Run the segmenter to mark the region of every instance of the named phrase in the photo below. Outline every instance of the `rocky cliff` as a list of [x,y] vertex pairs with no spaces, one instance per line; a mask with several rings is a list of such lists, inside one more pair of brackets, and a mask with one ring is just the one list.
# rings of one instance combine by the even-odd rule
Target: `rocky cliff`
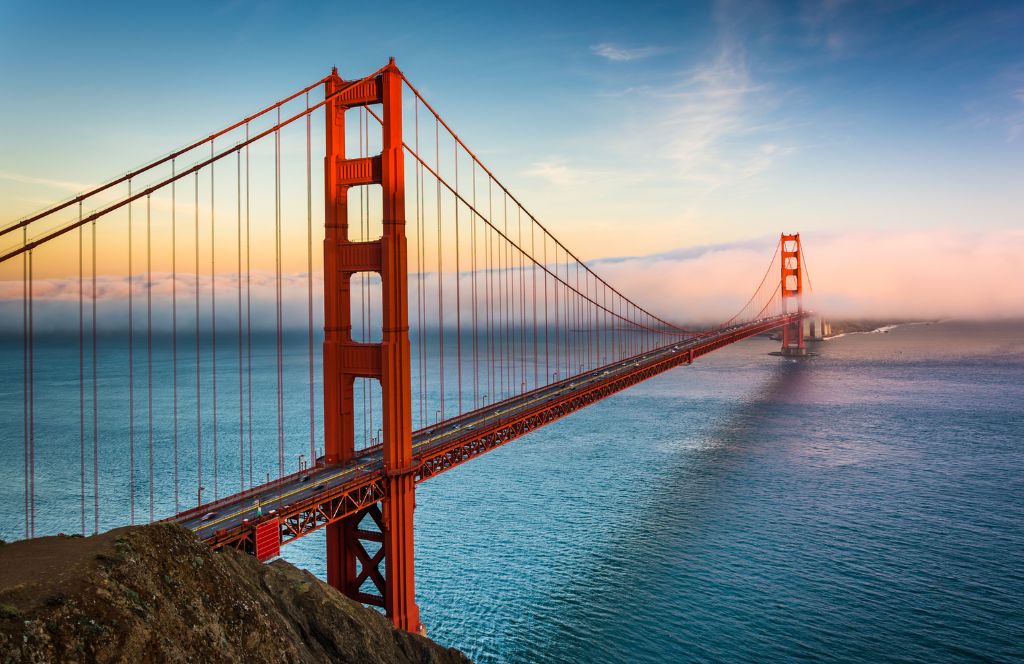
[[161,524],[115,530],[94,537],[49,537],[0,545],[0,662],[197,662],[303,663],[307,662],[412,663],[460,663],[469,661],[461,652],[441,647],[426,638],[396,630],[383,616],[354,602],[309,574],[281,560],[265,566],[251,557],[231,550],[213,552],[178,525]]

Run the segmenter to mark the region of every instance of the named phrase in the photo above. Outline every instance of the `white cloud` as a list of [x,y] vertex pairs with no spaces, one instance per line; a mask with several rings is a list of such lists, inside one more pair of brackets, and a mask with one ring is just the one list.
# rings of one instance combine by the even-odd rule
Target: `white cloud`
[[1010,140],[1015,140],[1024,134],[1024,87],[1015,91],[1012,97],[1021,105],[1014,110],[1010,112],[1006,118]]
[[664,48],[651,46],[635,48],[629,48],[609,43],[600,43],[591,47],[591,52],[598,56],[614,62],[625,62],[643,59],[666,52]]
[[602,174],[598,171],[572,168],[559,159],[549,159],[535,162],[525,171],[525,175],[543,179],[556,186],[573,186],[592,181]]
[[76,182],[56,180],[23,175],[6,171],[0,171],[0,180],[5,180],[22,184],[39,185],[76,193],[89,188],[90,185]]
[[680,74],[674,84],[661,89],[650,89],[640,96],[641,103],[655,104],[657,120],[640,133],[649,146],[659,146],[660,156],[672,164],[675,177],[693,183],[714,187],[732,184],[767,171],[781,159],[795,152],[795,148],[787,144],[780,125],[772,120],[771,114],[778,105],[777,95],[769,85],[756,81],[750,72],[743,47],[736,40],[726,37],[721,40],[713,57]]
[[966,104],[966,111],[969,116],[968,125],[976,128],[990,128],[1005,133],[1006,139],[1012,142],[1024,136],[1024,64],[1019,64],[1001,71],[988,82],[986,92],[974,100]]

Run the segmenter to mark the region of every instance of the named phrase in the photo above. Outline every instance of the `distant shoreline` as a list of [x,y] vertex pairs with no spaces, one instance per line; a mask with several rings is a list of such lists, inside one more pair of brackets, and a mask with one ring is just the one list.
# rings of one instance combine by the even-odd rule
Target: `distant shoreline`
[[906,320],[878,320],[863,319],[859,320],[843,320],[829,321],[833,333],[827,336],[822,340],[829,340],[839,338],[851,334],[875,334],[886,333],[898,327],[908,325],[928,325],[941,323],[942,319],[932,319],[922,320],[918,319]]

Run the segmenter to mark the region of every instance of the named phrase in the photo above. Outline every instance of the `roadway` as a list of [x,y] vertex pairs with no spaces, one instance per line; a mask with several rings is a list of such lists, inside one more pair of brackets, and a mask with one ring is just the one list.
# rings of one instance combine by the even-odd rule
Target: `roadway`
[[[383,468],[383,453],[379,446],[364,452],[344,466],[317,466],[243,493],[190,510],[170,519],[187,527],[205,540],[221,529],[233,529],[259,517],[258,509],[265,515],[273,511],[282,511],[286,506],[382,472]],[[564,398],[568,395],[631,372],[642,366],[653,364],[752,325],[748,323],[719,330],[715,335],[699,337],[673,344],[577,375],[459,416],[433,426],[413,432],[412,442],[414,458],[429,456],[432,450],[444,448],[466,435],[467,430],[487,428],[526,412]]]

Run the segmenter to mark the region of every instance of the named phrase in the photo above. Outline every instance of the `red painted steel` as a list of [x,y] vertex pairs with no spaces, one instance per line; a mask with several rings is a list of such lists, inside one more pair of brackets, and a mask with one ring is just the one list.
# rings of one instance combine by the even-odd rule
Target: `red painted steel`
[[[0,256],[1,263],[26,253],[55,239],[71,231],[93,222],[135,201],[142,199],[183,178],[195,174],[230,155],[235,154],[262,139],[275,133],[318,109],[336,101],[336,97],[343,96],[351,89],[360,87],[368,80],[380,74],[378,72],[363,79],[347,82],[341,87],[335,86],[334,93],[323,100],[284,120],[280,120],[270,127],[243,140],[224,150],[198,162],[193,165],[113,203],[106,205],[89,215],[64,224],[30,241],[26,238],[23,242]],[[40,216],[36,215],[33,219],[42,218],[66,206],[62,204]],[[30,221],[26,220],[17,224],[24,232]],[[158,162],[154,163],[140,170],[147,170]],[[244,123],[236,123],[233,127],[239,126]]]
[[[580,378],[575,377],[556,383],[571,388],[566,394],[506,418],[496,418],[484,426],[465,428],[460,436],[440,445],[427,446],[413,456],[410,472],[416,483],[424,481],[537,429],[645,380],[682,365],[689,365],[696,359],[733,343],[782,327],[799,319],[800,314],[789,314],[748,324],[710,337],[676,345],[680,349],[672,355],[643,359],[659,351],[625,361],[636,366],[628,371],[578,387],[572,387]],[[277,509],[281,520],[282,542],[286,543],[332,524],[349,521],[356,515],[360,521],[368,507],[381,501],[387,491],[387,473],[378,463],[353,475],[351,480]],[[245,524],[237,528],[218,531],[206,540],[214,547],[230,546],[251,551],[254,525]],[[461,419],[470,419],[482,412],[501,408],[501,403],[492,405],[466,414]],[[542,389],[521,396],[527,399]]]
[[[307,88],[215,134],[49,210],[1,229],[0,236],[21,228],[21,244],[0,254],[0,263],[22,255],[25,358],[26,536],[33,532],[35,487],[33,384],[33,249],[92,222],[94,456],[99,458],[96,406],[96,220],[146,196],[159,191],[183,178],[196,175],[196,385],[199,381],[199,171],[210,168],[210,247],[216,246],[213,206],[213,164],[235,153],[238,178],[238,272],[241,276],[241,158],[245,149],[247,200],[249,185],[248,145],[273,135],[277,247],[280,253],[280,129],[305,117],[308,179],[310,112],[322,107],[326,111],[323,370],[325,454],[300,472],[254,487],[250,428],[250,489],[217,501],[216,394],[214,390],[214,501],[176,515],[173,520],[187,524],[213,547],[238,547],[264,561],[279,554],[281,545],[325,528],[328,582],[357,600],[382,607],[397,626],[410,631],[422,630],[415,598],[413,522],[417,484],[642,381],[750,336],[781,328],[784,355],[805,355],[802,318],[804,265],[799,234],[782,234],[779,244],[780,282],[775,286],[775,255],[760,285],[738,314],[718,328],[691,333],[645,311],[594,273],[524,209],[403,76],[393,61],[365,78],[343,82],[335,70],[323,80],[325,99],[310,106]],[[438,326],[440,405],[431,427],[412,433],[412,408],[404,153],[415,168],[418,298],[421,353],[426,353],[426,327]],[[353,337],[351,278],[366,271],[380,275],[380,343],[358,343]],[[371,185],[381,185],[382,236],[374,241],[353,241],[349,236],[349,193]],[[356,449],[355,378],[380,381],[382,433],[370,448]],[[463,413],[463,335],[461,299],[464,254],[471,264],[473,411]],[[381,154],[346,157],[345,113],[354,107],[369,112],[360,126],[360,144],[370,116],[381,124]],[[81,201],[169,161],[172,175],[83,216]],[[454,349],[458,412],[445,411],[445,278],[454,275]],[[85,529],[85,443],[82,276],[80,263],[79,371],[83,533]],[[279,465],[284,465],[281,400],[281,257],[277,254]],[[27,226],[78,201],[79,218],[42,230],[30,241]],[[442,225],[442,196],[454,209],[454,262],[444,261]],[[420,105],[434,117],[433,160],[420,154]],[[243,474],[241,282],[239,278],[239,470]],[[403,143],[402,92],[414,99],[415,142]],[[437,276],[437,316],[426,324],[424,272]],[[454,145],[454,184],[444,177],[450,170],[439,161],[442,126]],[[209,143],[211,153],[185,169],[176,170],[175,158]],[[245,125],[245,139],[215,152],[214,139]],[[250,136],[248,122],[276,109],[276,124]],[[281,104],[307,94],[305,110],[281,120]],[[437,264],[425,252],[425,223],[437,228]],[[459,163],[464,158],[471,160],[472,186],[459,185]],[[533,369],[527,367],[528,309],[532,309]],[[486,288],[485,311],[478,322],[478,273]],[[477,169],[486,174],[486,198],[477,199]],[[424,176],[437,179],[436,193],[424,200]],[[540,379],[539,335],[544,334],[544,380]],[[437,203],[436,221],[424,218],[425,203]],[[177,385],[174,381],[175,459],[177,463]],[[248,294],[248,199],[246,208],[246,265]],[[424,409],[426,378],[421,375],[420,411]],[[202,451],[197,407],[196,454]],[[538,328],[538,297],[543,308],[543,327]],[[99,493],[96,489],[96,526],[99,530]],[[528,224],[528,250],[522,226],[524,215]],[[202,466],[199,462],[198,489],[201,503]],[[469,234],[470,251],[460,255]],[[478,377],[482,355],[485,378]]]
[[802,262],[800,238],[798,234],[782,234],[780,238],[781,268],[781,292],[783,311],[788,312],[795,302],[796,313],[800,314],[796,321],[784,326],[782,330],[782,354],[787,355],[806,355],[803,330],[802,271]]
[[254,552],[257,559],[261,561],[265,561],[269,559],[280,555],[281,537],[281,530],[278,517],[272,517],[256,525],[254,536]]
[[[381,383],[384,474],[380,510],[372,504],[333,521],[326,517],[328,582],[352,597],[383,606],[396,625],[411,632],[421,630],[414,591],[413,542],[414,479],[412,473],[411,395],[407,252],[404,187],[405,180],[401,106],[402,76],[393,60],[377,77],[331,100],[327,106],[325,181],[325,336],[324,349],[325,463],[344,464],[355,456],[355,416],[353,408],[353,390],[355,377],[377,378]],[[356,272],[376,271],[381,277],[382,341],[378,344],[356,343],[352,338],[350,279]],[[382,151],[379,156],[355,159],[345,158],[344,131],[345,112],[349,107],[381,103],[383,108]],[[348,189],[369,184],[381,184],[383,233],[379,241],[351,242],[348,232]],[[368,515],[378,527],[380,548],[371,556],[364,543],[379,541],[359,526]],[[328,96],[344,84],[334,71],[326,83]],[[370,595],[361,588],[369,579],[381,595]],[[314,515],[325,515],[323,508],[313,508]]]

